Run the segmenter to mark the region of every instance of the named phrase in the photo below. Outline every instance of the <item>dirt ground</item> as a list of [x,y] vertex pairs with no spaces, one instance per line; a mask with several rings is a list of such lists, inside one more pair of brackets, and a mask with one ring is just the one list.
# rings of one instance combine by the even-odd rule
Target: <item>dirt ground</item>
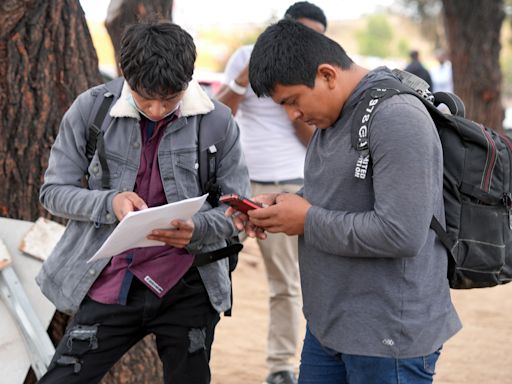
[[[452,290],[452,297],[456,308],[463,322],[464,328],[444,345],[434,382],[438,384],[512,384],[512,283],[501,287],[463,291]],[[212,384],[262,384],[266,376],[265,355],[268,314],[267,287],[263,263],[254,240],[250,239],[245,242],[244,252],[240,256],[240,262],[233,276],[235,304],[232,318],[222,318],[217,330],[212,357]],[[298,371],[299,350],[296,357],[296,366]]]

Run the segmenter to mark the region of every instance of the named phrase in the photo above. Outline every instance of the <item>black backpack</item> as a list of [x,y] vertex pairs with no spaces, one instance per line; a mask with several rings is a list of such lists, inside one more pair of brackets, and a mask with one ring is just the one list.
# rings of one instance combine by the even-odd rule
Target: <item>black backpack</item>
[[[199,115],[198,130],[197,134],[198,140],[198,152],[199,176],[202,193],[209,193],[207,200],[212,207],[218,207],[222,190],[216,179],[217,168],[217,153],[222,152],[225,134],[225,124],[210,124],[207,129],[201,129],[202,124],[211,115]],[[106,84],[106,88],[112,91],[96,95],[97,99],[96,104],[92,109],[96,114],[90,125],[86,146],[86,157],[90,163],[98,151],[98,158],[102,171],[102,189],[109,189],[110,173],[106,159],[106,155],[103,138],[102,126],[108,125],[108,121],[104,121],[114,99],[114,94],[120,96],[123,85],[125,79],[117,78]],[[237,267],[239,253],[243,247],[237,236],[226,240],[226,246],[217,250],[195,255],[193,266],[201,266],[229,257],[230,280],[232,271]],[[232,310],[227,310],[224,315],[229,316]]]
[[[430,226],[448,250],[448,279],[451,288],[460,289],[490,287],[510,282],[512,278],[512,140],[504,135],[464,118],[465,111],[463,102],[456,95],[440,92],[431,94],[423,81],[415,76],[399,70],[392,70],[397,79],[385,80],[366,91],[354,114],[352,129],[352,145],[359,153],[354,176],[363,180],[366,176],[366,171],[371,162],[368,144],[368,134],[374,110],[383,100],[398,94],[412,94],[422,101],[437,127],[443,150],[444,174],[444,189],[446,231],[437,219],[433,216]],[[445,104],[450,110],[451,114],[445,114],[436,107]]]

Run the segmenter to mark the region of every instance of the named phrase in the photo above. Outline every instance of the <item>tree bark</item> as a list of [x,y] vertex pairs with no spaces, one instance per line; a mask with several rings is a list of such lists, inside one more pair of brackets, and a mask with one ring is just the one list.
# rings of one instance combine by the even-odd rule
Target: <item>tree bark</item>
[[115,53],[116,66],[119,75],[118,58],[118,51],[120,46],[122,35],[126,27],[139,21],[147,17],[158,17],[172,21],[172,14],[173,0],[111,0],[108,10],[105,25],[108,32],[111,38]]
[[[48,161],[50,150],[58,131],[61,118],[78,94],[102,81],[98,67],[98,61],[82,8],[77,0],[2,0],[0,4],[0,183],[0,216],[33,221],[42,215],[49,216],[38,202],[38,193]],[[151,338],[135,346],[107,375],[101,383],[149,383],[162,382],[161,366]],[[57,312],[51,322],[49,332],[55,344],[61,339],[68,320],[67,315]],[[35,377],[31,371],[24,383],[35,383]]]
[[501,100],[502,73],[500,67],[499,56],[501,48],[500,39],[501,26],[505,17],[503,0],[443,0],[444,19],[453,71],[453,75],[455,92],[461,97],[465,104],[467,117],[499,131],[503,130],[504,109]]
[[47,215],[38,202],[38,192],[47,163],[50,149],[58,130],[61,117],[77,95],[91,86],[100,82],[97,57],[85,21],[84,13],[76,0],[4,0],[0,5],[0,132],[0,200],[0,216],[33,221],[40,215]]
[[[38,193],[48,161],[49,153],[64,113],[78,94],[101,81],[98,69],[98,61],[86,23],[84,14],[77,1],[69,0],[7,0],[0,3],[0,133],[0,211],[1,216],[31,221],[49,214],[38,204]],[[68,319],[67,315],[57,312],[50,325],[49,333],[54,343],[61,338]],[[24,382],[35,383],[35,377],[31,371]]]

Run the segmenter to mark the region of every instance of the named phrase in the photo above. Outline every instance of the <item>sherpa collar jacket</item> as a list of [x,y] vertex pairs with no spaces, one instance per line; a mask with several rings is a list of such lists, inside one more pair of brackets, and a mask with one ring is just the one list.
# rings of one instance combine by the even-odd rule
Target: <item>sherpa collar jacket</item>
[[[40,193],[40,202],[52,214],[69,220],[65,233],[42,268],[36,279],[43,292],[60,311],[70,314],[75,312],[91,286],[110,260],[103,259],[87,265],[87,260],[96,252],[118,223],[112,208],[112,199],[117,192],[133,190],[139,165],[141,152],[141,137],[138,112],[126,100],[128,88],[125,82],[120,93],[122,78],[90,89],[79,96],[64,116],[55,142],[51,150],[48,167]],[[226,126],[222,153],[218,153],[218,166],[217,179],[224,193],[249,194],[249,180],[239,140],[239,130],[228,108],[209,98],[196,81],[191,81],[182,100],[180,117],[168,125],[158,148],[159,166],[167,201],[172,202],[202,195],[198,177],[197,138],[198,124],[202,121],[201,129],[209,129],[203,123],[207,120],[211,124],[222,124]],[[187,249],[194,254],[224,247],[226,239],[236,234],[236,230],[229,218],[224,217],[224,207],[213,208],[206,203],[193,218],[195,227],[192,240]],[[89,127],[101,103],[96,99],[103,98],[107,94],[114,94],[113,105],[103,125],[106,155],[110,173],[110,190],[101,190],[101,168],[96,154],[90,164],[85,155],[85,150]],[[214,308],[220,312],[230,308],[231,292],[227,258],[198,268]],[[89,172],[88,189],[83,187],[81,181],[85,173]]]

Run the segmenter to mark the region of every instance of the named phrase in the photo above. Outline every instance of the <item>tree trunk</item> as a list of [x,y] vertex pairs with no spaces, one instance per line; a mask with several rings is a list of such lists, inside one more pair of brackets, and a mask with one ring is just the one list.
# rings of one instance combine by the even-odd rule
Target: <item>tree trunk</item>
[[[98,60],[86,23],[84,14],[77,0],[2,0],[0,4],[0,183],[0,216],[33,221],[40,215],[49,216],[38,202],[38,193],[48,161],[50,149],[58,130],[61,118],[78,94],[91,87],[102,82],[98,67]],[[162,382],[161,368],[153,342],[146,340],[133,348],[104,379],[102,383],[149,383]],[[50,325],[49,333],[55,343],[61,339],[68,320],[67,316],[57,311]],[[24,383],[35,383],[35,376],[30,372]]]
[[501,100],[502,73],[500,67],[499,56],[501,48],[500,39],[501,27],[505,16],[503,0],[443,0],[443,7],[445,26],[453,70],[454,87],[457,94],[461,97],[465,104],[467,117],[497,130],[503,131],[504,111]]
[[[84,14],[77,1],[67,0],[33,1],[5,0],[0,5],[0,133],[0,202],[0,216],[33,221],[42,215],[49,216],[38,202],[38,193],[48,161],[50,148],[58,131],[60,121],[64,113],[78,94],[101,81],[96,54],[85,21]],[[49,333],[55,343],[61,338],[69,317],[57,311],[51,323]],[[35,383],[35,377],[31,371],[24,382]]]
[[[120,45],[122,35],[126,27],[137,22],[146,17],[154,16],[172,21],[172,14],[173,0],[111,0],[108,10],[105,25],[108,32],[111,38],[115,53],[116,65],[118,62],[118,52]],[[119,67],[116,66],[119,75]]]
[[5,0],[0,3],[0,130],[0,211],[1,216],[32,221],[41,215],[47,215],[38,202],[38,194],[51,146],[57,133],[61,117],[77,95],[91,86],[100,82],[97,57],[85,21],[84,14],[77,1],[69,0]]

